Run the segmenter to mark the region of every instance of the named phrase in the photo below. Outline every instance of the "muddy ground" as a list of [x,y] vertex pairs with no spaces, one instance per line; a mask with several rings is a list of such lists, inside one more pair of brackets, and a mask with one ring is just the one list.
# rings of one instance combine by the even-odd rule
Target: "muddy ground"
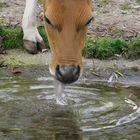
[[[130,87],[128,86],[135,87],[140,87],[140,71],[138,71],[135,67],[131,69],[118,69],[111,67],[106,68],[102,69],[97,69],[99,70],[89,67],[84,67],[84,70],[82,75],[78,81],[77,82],[87,83],[88,81],[92,81],[92,84],[97,84],[106,85],[112,87],[118,88],[123,87]],[[36,77],[46,77],[51,76],[48,65],[31,65],[27,67],[28,66],[17,65],[19,66],[14,66],[8,65],[10,66],[5,66],[1,68],[0,69],[0,73],[5,76],[8,77],[19,77],[20,75],[22,76]],[[98,62],[98,61],[99,60],[95,61]]]
[[[96,83],[106,84],[110,84],[112,86],[121,86],[121,84],[126,84],[135,86],[140,86],[140,59],[136,60],[126,60],[122,58],[115,59],[109,60],[87,59],[83,58],[84,67],[83,74],[80,79],[80,80],[85,81],[90,79],[91,80]],[[51,56],[50,52],[47,52],[43,54],[41,53],[38,54],[33,56],[29,54],[28,54],[23,50],[10,50],[6,52],[8,53],[0,56],[3,63],[0,67],[0,73],[3,73],[3,75],[11,76],[20,75],[27,75],[35,77],[45,77],[49,74],[50,76],[49,69],[49,64]]]
[[[127,39],[130,39],[140,33],[140,25],[139,27],[140,19],[140,6],[138,2],[138,0],[93,0],[93,15],[95,18],[94,22],[90,25],[88,33],[90,35],[101,36],[108,35],[116,37],[117,36],[122,36]],[[0,0],[0,26],[6,25],[7,26],[11,26],[21,25],[22,16],[24,11],[25,4],[25,0]],[[38,21],[39,25],[43,24],[40,18],[40,13],[42,10],[41,6],[38,4],[37,12],[38,14]]]

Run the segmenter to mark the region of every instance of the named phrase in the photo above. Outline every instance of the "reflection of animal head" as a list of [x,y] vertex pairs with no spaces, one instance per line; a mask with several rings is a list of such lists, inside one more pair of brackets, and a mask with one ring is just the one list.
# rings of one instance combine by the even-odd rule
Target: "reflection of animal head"
[[[33,140],[36,139],[40,139],[40,136],[42,136],[42,138],[52,140],[82,140],[80,133],[81,134],[79,127],[77,123],[77,113],[76,115],[74,110],[73,112],[73,108],[62,106],[57,105],[53,104],[49,105],[45,102],[43,106],[42,107],[43,111],[41,111],[38,117],[34,121],[34,125],[35,129],[33,135]],[[44,105],[49,107],[44,110]],[[39,130],[39,134],[38,132]]]
[[80,130],[77,123],[77,115],[73,112],[72,108],[68,107],[66,107],[56,106],[55,109],[52,110],[48,113],[50,117],[48,120],[49,121],[48,126],[48,130],[51,130],[49,131],[54,133],[53,134],[56,140],[63,140],[61,139],[68,140],[81,140],[80,131]]
[[92,12],[90,0],[44,0],[44,10],[45,22],[45,26],[47,33],[52,54],[52,58],[50,66],[50,70],[53,75],[55,75],[58,80],[64,83],[71,83],[75,81],[79,78],[80,73],[82,70],[82,49],[84,45],[85,35],[86,37],[87,26],[91,20],[92,18],[91,12]]

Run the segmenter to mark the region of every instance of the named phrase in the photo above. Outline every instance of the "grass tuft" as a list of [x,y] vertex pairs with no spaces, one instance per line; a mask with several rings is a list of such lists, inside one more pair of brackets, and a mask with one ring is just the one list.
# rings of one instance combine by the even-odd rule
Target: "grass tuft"
[[104,38],[101,38],[97,41],[96,46],[97,46],[95,56],[97,59],[99,57],[101,59],[105,59],[109,57],[110,55],[110,57],[113,56],[113,49],[111,43],[112,45],[112,41],[111,38],[107,37],[102,37]]
[[83,51],[83,56],[87,58],[92,58],[93,57],[95,53],[94,53],[96,49],[96,45],[94,44],[96,44],[96,40],[91,37],[88,37],[85,42],[84,48]]
[[84,49],[84,53],[83,53],[86,58],[90,58],[93,57],[102,59],[106,59],[115,55],[116,54],[121,54],[123,51],[123,46],[127,45],[126,44],[125,40],[121,39],[123,38],[118,38],[114,39],[110,37],[101,37],[95,40],[92,38],[88,38],[86,41]]
[[137,37],[131,40],[128,46],[130,47],[126,48],[125,49],[125,54],[127,58],[136,59],[140,57],[140,35],[137,36]]
[[6,49],[20,48],[22,45],[23,44],[22,39],[23,35],[22,31],[20,27],[13,28],[5,27],[0,27],[0,36],[4,37],[4,41],[3,44]]

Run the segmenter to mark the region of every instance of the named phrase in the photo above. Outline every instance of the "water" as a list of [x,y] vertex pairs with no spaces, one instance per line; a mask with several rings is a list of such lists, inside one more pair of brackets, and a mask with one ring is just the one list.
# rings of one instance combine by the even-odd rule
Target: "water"
[[67,106],[56,105],[55,98],[53,86],[53,78],[49,77],[41,77],[19,76],[14,76],[10,77],[5,75],[5,76],[0,75],[0,140],[139,140],[140,138],[140,87],[132,86],[132,87],[125,85],[120,85],[116,87],[107,86],[107,84],[101,83],[94,83],[90,80],[80,81],[72,85],[66,85],[65,92],[67,99],[74,103]]

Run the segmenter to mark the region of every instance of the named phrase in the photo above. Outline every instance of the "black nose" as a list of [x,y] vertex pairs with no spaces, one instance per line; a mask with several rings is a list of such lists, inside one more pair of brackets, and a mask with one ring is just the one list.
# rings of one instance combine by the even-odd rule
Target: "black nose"
[[56,74],[55,74],[57,79],[61,82],[67,84],[68,83],[72,83],[76,81],[77,80],[78,80],[80,73],[80,66],[70,65],[57,65],[56,70]]

